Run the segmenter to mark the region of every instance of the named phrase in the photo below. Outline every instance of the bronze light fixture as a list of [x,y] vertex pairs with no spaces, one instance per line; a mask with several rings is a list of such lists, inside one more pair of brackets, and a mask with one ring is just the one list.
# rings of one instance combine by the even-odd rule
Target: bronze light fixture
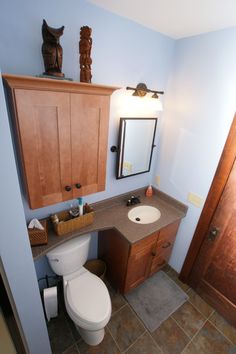
[[128,90],[132,90],[135,92],[132,95],[134,96],[143,97],[148,93],[152,93],[154,94],[150,97],[158,99],[158,94],[164,94],[164,91],[160,91],[148,89],[145,83],[140,83],[135,87],[137,88],[127,87],[125,88]]

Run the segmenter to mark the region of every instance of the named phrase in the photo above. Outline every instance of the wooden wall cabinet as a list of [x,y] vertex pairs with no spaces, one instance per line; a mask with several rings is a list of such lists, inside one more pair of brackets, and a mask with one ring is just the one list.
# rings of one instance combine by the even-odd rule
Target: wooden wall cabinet
[[113,287],[122,293],[126,293],[140,284],[150,276],[165,266],[168,262],[179,226],[180,220],[177,221],[135,243],[131,244],[121,235],[115,230],[108,230],[99,232],[98,251],[98,256],[106,262],[108,271],[107,276]]
[[9,91],[19,140],[19,145],[30,206],[33,209],[42,207],[104,190],[105,186],[107,147],[110,96],[116,88],[98,85],[29,77],[23,77],[8,75],[2,75]]

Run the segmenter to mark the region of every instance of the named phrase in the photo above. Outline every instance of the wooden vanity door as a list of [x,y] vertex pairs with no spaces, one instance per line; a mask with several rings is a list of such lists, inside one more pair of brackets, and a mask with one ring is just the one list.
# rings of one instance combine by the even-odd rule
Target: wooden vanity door
[[15,89],[14,94],[18,118],[17,127],[21,144],[22,156],[28,191],[30,207],[33,209],[60,202],[64,200],[72,199],[72,191],[66,191],[65,186],[71,186],[71,181],[70,118],[70,101],[69,94],[60,92],[43,91]]
[[150,272],[150,276],[161,269],[162,268],[167,264],[169,259],[171,255],[172,250],[176,237],[180,222],[180,220],[178,220],[173,223],[160,230],[160,231],[158,235],[157,241],[154,252],[153,253],[153,257]]
[[73,197],[76,198],[80,196],[89,194],[104,190],[105,188],[107,149],[108,123],[109,117],[109,97],[105,96],[82,94],[71,94],[71,130],[72,152],[72,182],[73,186],[80,185],[79,188],[73,187]]
[[131,246],[131,249],[128,261],[124,292],[125,293],[136,287],[136,286],[140,284],[149,276],[152,260],[152,253],[155,249],[157,237],[157,233],[155,233],[142,240]]

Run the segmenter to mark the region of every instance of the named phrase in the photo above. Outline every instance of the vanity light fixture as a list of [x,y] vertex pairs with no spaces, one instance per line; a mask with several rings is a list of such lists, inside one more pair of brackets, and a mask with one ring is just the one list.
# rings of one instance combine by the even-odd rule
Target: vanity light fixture
[[145,83],[140,83],[135,87],[137,88],[127,87],[125,88],[128,90],[132,90],[135,92],[132,95],[134,96],[143,97],[148,93],[152,93],[154,94],[150,97],[158,99],[158,94],[164,94],[164,91],[160,91],[148,89]]

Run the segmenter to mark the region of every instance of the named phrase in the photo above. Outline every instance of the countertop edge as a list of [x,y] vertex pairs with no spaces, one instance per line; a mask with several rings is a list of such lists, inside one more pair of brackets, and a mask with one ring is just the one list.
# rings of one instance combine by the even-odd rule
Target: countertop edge
[[[137,242],[146,237],[154,232],[158,232],[162,228],[176,221],[185,217],[188,207],[184,204],[153,187],[154,193],[153,197],[145,198],[145,192],[146,188],[140,188],[135,190],[107,199],[92,204],[95,214],[94,223],[75,231],[62,236],[57,236],[53,230],[49,230],[48,235],[48,244],[39,246],[32,246],[32,252],[33,258],[35,261],[46,255],[50,251],[57,246],[75,237],[88,233],[97,232],[110,229],[115,229],[131,244]],[[130,221],[127,222],[127,208],[125,202],[132,195],[140,195],[142,203],[143,204],[157,205],[159,201],[164,208],[168,209],[171,216],[160,223],[155,223],[144,225],[136,224]],[[132,229],[132,234],[137,235],[136,239],[130,238],[131,230]],[[113,214],[115,210],[119,214]],[[120,220],[117,216],[120,215]],[[147,203],[143,203],[144,200]]]

